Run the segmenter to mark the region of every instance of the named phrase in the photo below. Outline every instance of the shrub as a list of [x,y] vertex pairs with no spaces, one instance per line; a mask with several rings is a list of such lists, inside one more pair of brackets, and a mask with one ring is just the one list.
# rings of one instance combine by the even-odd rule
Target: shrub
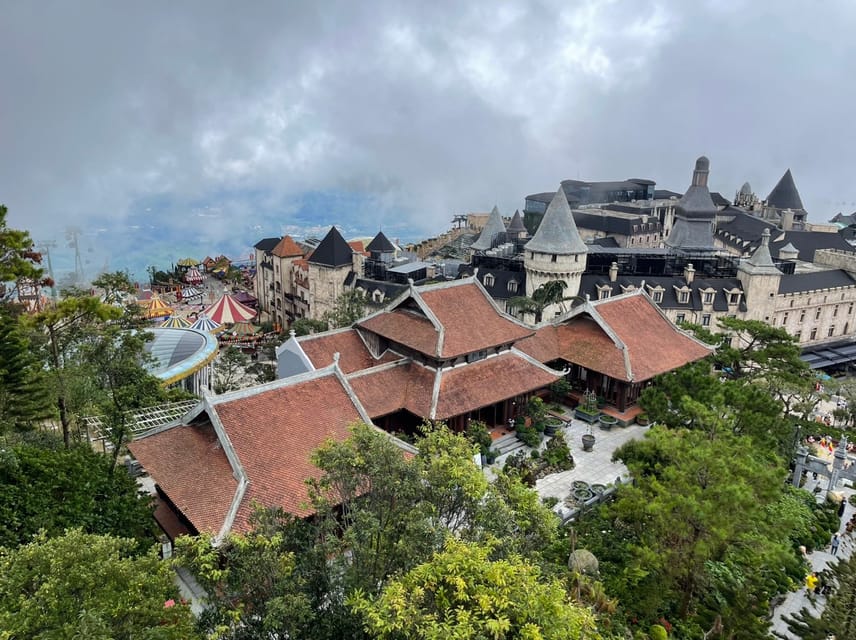
[[659,624],[655,624],[650,627],[649,634],[651,640],[667,640],[668,636],[665,627]]
[[551,466],[557,466],[564,470],[572,468],[574,463],[571,453],[565,438],[560,435],[549,440],[542,455],[542,457],[547,464]]

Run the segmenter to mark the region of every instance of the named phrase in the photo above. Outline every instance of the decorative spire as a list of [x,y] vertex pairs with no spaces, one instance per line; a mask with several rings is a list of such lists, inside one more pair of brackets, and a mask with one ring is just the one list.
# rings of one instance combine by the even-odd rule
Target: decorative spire
[[709,158],[702,156],[697,159],[693,175],[692,184],[693,186],[704,187],[708,187],[709,165]]
[[765,228],[762,233],[761,239],[761,243],[752,256],[741,263],[740,269],[752,275],[781,275],[781,273],[774,263],[771,256],[769,247],[770,233],[769,228]]
[[566,196],[561,184],[549,205],[533,238],[525,246],[525,250],[535,252],[566,255],[570,254],[587,253],[587,248],[578,231]]

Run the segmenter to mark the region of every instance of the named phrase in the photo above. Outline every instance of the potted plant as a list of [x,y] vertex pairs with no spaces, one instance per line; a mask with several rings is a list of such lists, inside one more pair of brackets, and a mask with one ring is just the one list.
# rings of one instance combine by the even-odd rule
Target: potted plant
[[601,429],[605,430],[609,430],[618,423],[618,419],[612,416],[605,414],[601,414],[599,418],[599,425]]
[[643,412],[639,414],[636,418],[636,423],[640,426],[647,426],[651,423],[647,414]]
[[581,402],[575,410],[575,417],[586,422],[591,423],[597,421],[600,412],[597,406],[597,398],[595,393],[588,389],[584,394]]
[[564,422],[561,418],[554,416],[548,416],[545,421],[544,435],[550,437],[554,437],[559,430],[564,424]]
[[566,396],[572,391],[571,383],[564,377],[550,385],[551,396],[554,401],[560,401],[566,398]]

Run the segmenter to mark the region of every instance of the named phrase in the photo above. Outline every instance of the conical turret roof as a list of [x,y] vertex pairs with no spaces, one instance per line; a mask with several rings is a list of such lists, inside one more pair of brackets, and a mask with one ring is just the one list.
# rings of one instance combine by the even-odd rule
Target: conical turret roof
[[802,201],[793,179],[790,168],[788,169],[767,197],[767,204],[772,207],[783,209],[802,210],[804,209]]
[[782,274],[775,265],[772,259],[769,248],[770,233],[769,229],[764,229],[761,238],[761,243],[750,258],[743,261],[740,266],[741,270],[752,275],[771,275]]
[[671,231],[665,242],[666,246],[677,249],[700,251],[711,251],[715,249],[713,234],[713,223],[716,215],[717,209],[711,197],[708,186],[709,161],[705,156],[701,156],[696,161],[691,184],[687,191],[677,204],[675,214],[675,221]]
[[383,253],[394,252],[395,248],[382,231],[379,231],[378,233],[366,247],[366,250],[370,252]]
[[519,210],[516,210],[511,220],[507,229],[508,233],[513,234],[517,234],[526,232],[527,230],[524,224],[521,216]]
[[498,209],[495,205],[478,239],[470,246],[476,250],[489,250],[501,241],[504,241],[506,229]]
[[560,186],[550,203],[533,238],[525,246],[525,250],[535,252],[566,255],[587,252],[587,248],[578,231],[564,190]]
[[353,255],[353,251],[334,225],[309,257],[308,262],[330,267],[338,267],[352,264]]

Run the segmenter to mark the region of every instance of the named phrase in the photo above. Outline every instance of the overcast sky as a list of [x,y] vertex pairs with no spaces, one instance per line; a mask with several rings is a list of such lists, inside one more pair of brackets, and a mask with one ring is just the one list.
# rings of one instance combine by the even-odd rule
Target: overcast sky
[[856,3],[851,0],[650,0],[505,2],[166,2],[0,0],[0,201],[9,206],[11,225],[30,229],[36,239],[62,241],[67,226],[80,226],[89,242],[88,266],[139,269],[139,264],[198,254],[245,251],[258,238],[289,232],[302,236],[336,222],[350,235],[374,233],[378,228],[409,239],[444,231],[454,213],[522,208],[525,194],[551,190],[564,178],[603,180],[648,176],[662,188],[685,191],[697,155],[711,158],[711,188],[730,198],[746,179],[763,198],[790,166],[812,222],[856,210],[852,116],[856,86]]

